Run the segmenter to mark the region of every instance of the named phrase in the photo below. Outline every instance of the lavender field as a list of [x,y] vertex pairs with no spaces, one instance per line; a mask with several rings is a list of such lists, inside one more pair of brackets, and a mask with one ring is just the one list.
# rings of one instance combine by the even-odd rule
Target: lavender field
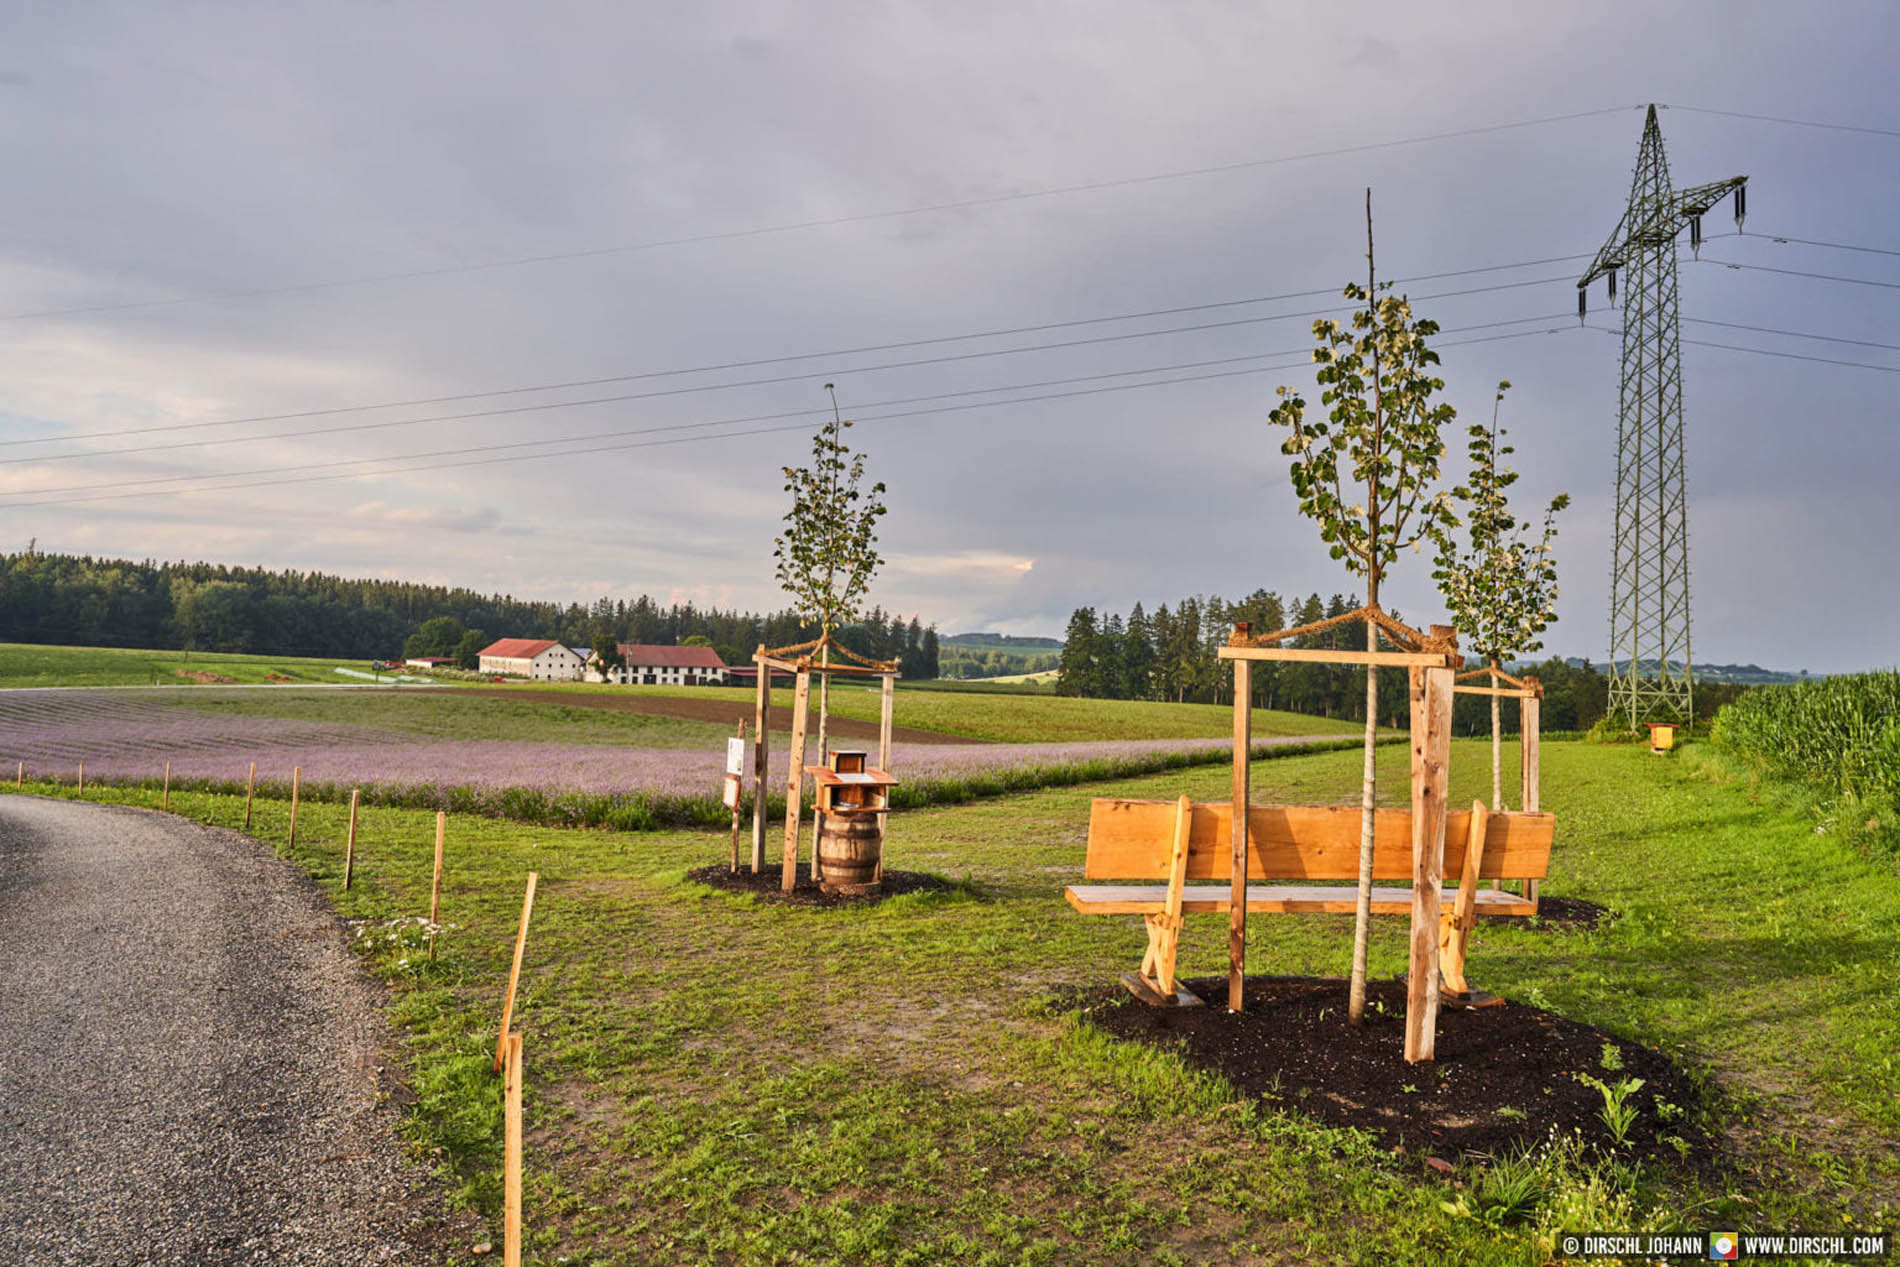
[[[69,691],[0,691],[0,761],[24,763],[29,780],[70,783],[83,762],[88,782],[143,783],[159,779],[169,760],[175,787],[242,788],[253,760],[266,793],[286,787],[296,766],[308,795],[327,800],[361,787],[370,803],[426,805],[542,821],[619,823],[630,826],[722,819],[716,798],[724,763],[723,740],[692,747],[621,746],[548,740],[444,739],[394,728],[213,712],[164,694],[77,690]],[[926,804],[1085,778],[1111,777],[1222,758],[1229,748],[1224,739],[1165,739],[1085,742],[896,744],[892,769],[903,781],[899,803]],[[1260,740],[1258,747],[1305,744],[1309,738],[1337,742],[1336,735]],[[774,771],[782,770],[782,740],[775,752]]]

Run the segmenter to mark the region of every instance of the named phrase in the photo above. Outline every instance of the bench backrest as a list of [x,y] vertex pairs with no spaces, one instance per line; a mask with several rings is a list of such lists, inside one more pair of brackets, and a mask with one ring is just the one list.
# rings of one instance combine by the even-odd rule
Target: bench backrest
[[[1355,806],[1250,806],[1248,824],[1249,880],[1357,880],[1362,811]],[[1168,879],[1177,811],[1176,802],[1099,798],[1092,802],[1085,872],[1088,879]],[[1555,820],[1550,813],[1500,812],[1489,815],[1479,874],[1485,878],[1540,879],[1547,874]],[[1231,880],[1232,871],[1231,804],[1198,802],[1191,807],[1187,880]],[[1413,874],[1410,809],[1375,810],[1374,880],[1410,882]],[[1462,879],[1471,809],[1448,812],[1442,877],[1449,884]]]

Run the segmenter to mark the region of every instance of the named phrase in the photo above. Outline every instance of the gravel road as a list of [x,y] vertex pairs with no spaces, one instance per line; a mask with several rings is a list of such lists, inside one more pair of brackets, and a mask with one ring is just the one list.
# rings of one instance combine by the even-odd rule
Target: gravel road
[[389,1027],[377,1008],[379,993],[348,949],[345,929],[312,882],[250,838],[154,812],[9,796],[0,799],[0,1259],[9,1264],[415,1264],[440,1262],[450,1229],[438,1190],[398,1143]]

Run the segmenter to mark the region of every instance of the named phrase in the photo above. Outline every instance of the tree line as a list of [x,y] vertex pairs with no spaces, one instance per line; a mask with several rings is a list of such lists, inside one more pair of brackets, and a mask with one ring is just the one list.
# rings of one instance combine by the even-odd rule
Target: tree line
[[[1149,612],[1138,602],[1126,616],[1085,606],[1072,612],[1058,666],[1057,693],[1085,697],[1232,704],[1233,673],[1216,655],[1237,622],[1249,622],[1256,634],[1315,623],[1355,609],[1344,596],[1294,598],[1261,589],[1234,603],[1217,596],[1187,598]],[[1356,721],[1365,720],[1364,670],[1342,665],[1259,662],[1252,667],[1253,706]],[[1587,731],[1605,715],[1609,682],[1593,665],[1552,658],[1520,669],[1538,677],[1545,691],[1539,725],[1545,731]],[[1400,727],[1408,724],[1407,676],[1397,671],[1380,674],[1378,705],[1380,723]],[[1363,621],[1350,621],[1284,645],[1301,648],[1361,649],[1366,645]],[[1454,730],[1463,736],[1490,733],[1489,702],[1485,697],[1459,696],[1454,711]],[[1718,684],[1697,687],[1697,716],[1707,716],[1738,692]],[[1515,734],[1517,723],[1515,702],[1506,701],[1505,728]]]
[[[31,551],[0,555],[0,641],[380,660],[410,654],[463,656],[500,637],[546,638],[581,647],[625,643],[672,645],[698,640],[715,647],[727,664],[747,664],[758,643],[776,646],[806,641],[816,633],[791,610],[761,614],[657,601],[650,597],[561,604],[417,583],[192,562],[133,561]],[[938,637],[935,627],[876,608],[833,634],[836,640],[863,656],[902,660],[905,678],[938,676]]]

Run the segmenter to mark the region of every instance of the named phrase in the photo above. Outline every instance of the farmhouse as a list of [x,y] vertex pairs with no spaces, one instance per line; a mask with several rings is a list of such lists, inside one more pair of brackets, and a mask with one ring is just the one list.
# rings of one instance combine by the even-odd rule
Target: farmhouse
[[712,647],[620,644],[618,649],[625,661],[625,669],[612,671],[610,679],[624,684],[723,685],[729,681],[729,669]]
[[457,662],[454,657],[428,657],[409,657],[403,662],[405,667],[412,667],[426,670],[447,667],[453,667]]
[[569,649],[555,640],[501,639],[479,652],[479,665],[482,672],[507,674],[538,680],[561,681],[579,681],[582,676],[583,662]]

